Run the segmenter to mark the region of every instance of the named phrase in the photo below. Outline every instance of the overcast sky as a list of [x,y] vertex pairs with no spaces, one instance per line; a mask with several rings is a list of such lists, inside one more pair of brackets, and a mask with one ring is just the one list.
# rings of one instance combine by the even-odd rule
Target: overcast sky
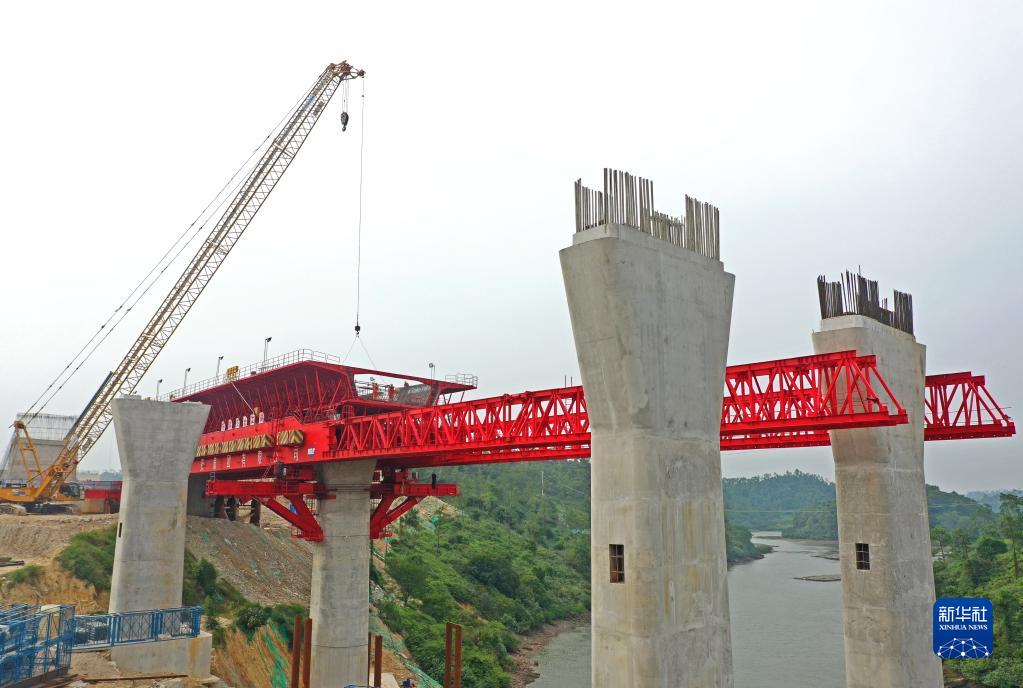
[[[1013,2],[823,3],[515,3],[498,6],[485,3],[57,3],[6,3],[0,11],[0,128],[5,134],[0,199],[4,262],[0,285],[7,323],[0,341],[0,419],[26,408],[197,214],[328,62],[346,59],[367,70],[365,120],[358,114],[359,85],[351,91],[352,125],[340,132],[337,98],[286,176],[141,385],[145,395],[179,386],[187,366],[193,381],[213,375],[219,354],[232,364],[258,361],[268,335],[272,354],[305,347],[343,354],[353,341],[360,127],[366,125],[362,303],[364,342],[379,368],[418,374],[468,372],[480,375],[481,395],[550,387],[578,374],[557,254],[573,234],[572,180],[581,177],[595,187],[606,165],[653,179],[659,208],[679,215],[684,192],[721,208],[723,263],[737,277],[729,362],[742,363],[811,353],[810,333],[819,323],[814,278],[859,266],[889,294],[893,287],[913,294],[918,338],[928,346],[928,372],[984,372],[991,390],[1006,406],[1020,405],[1020,274],[1023,161],[1023,10]],[[1018,438],[927,444],[927,481],[958,490],[1023,487],[1023,453]],[[161,282],[47,409],[76,414],[134,339],[170,284]],[[834,475],[827,448],[725,455],[726,476],[798,469]],[[106,440],[86,459],[86,469],[116,464],[113,444]]]

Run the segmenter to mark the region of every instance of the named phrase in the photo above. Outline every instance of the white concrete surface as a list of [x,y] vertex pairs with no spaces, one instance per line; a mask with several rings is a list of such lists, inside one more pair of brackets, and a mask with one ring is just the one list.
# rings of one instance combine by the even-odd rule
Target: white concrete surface
[[322,481],[335,496],[333,500],[320,500],[318,519],[324,533],[324,541],[313,544],[313,560],[310,616],[313,620],[311,668],[311,688],[333,688],[350,684],[364,686],[367,679],[370,545],[369,532],[370,507],[369,488],[376,465],[375,459],[366,461],[329,463],[320,468]]
[[[814,351],[820,353],[854,349],[862,355],[877,354],[879,371],[909,416],[910,424],[892,427],[831,431],[837,490],[839,540],[844,612],[845,659],[848,688],[939,688],[943,685],[941,664],[932,651],[932,609],[934,589],[924,471],[924,416],[925,348],[911,335],[863,316],[853,315],[827,319],[821,322],[821,331],[813,334]],[[869,544],[870,570],[857,570],[855,558],[855,543]]]
[[205,679],[210,677],[212,650],[212,635],[203,631],[195,638],[179,638],[147,643],[117,646],[111,649],[111,658],[122,672],[129,672],[139,674],[185,674],[194,679]]
[[186,522],[187,479],[198,442],[210,409],[207,405],[192,403],[172,403],[126,397],[112,401],[113,420],[123,475],[123,482],[110,599],[110,612],[122,612],[179,607],[181,603]]
[[[623,226],[599,226],[574,235],[573,246],[560,251],[563,275],[592,431],[592,568],[593,688],[730,688],[733,684],[720,461],[720,423],[723,382],[729,336],[734,276],[725,272],[721,263]],[[610,583],[609,544],[624,544],[625,582]]]

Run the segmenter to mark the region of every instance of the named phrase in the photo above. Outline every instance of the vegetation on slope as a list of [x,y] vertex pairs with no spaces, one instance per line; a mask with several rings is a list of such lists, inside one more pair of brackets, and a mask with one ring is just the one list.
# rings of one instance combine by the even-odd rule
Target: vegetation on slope
[[793,515],[818,504],[835,498],[835,488],[833,483],[818,475],[795,471],[782,474],[769,474],[747,478],[727,478],[723,480],[723,488],[726,516],[731,522],[752,530],[783,530],[791,526]]
[[59,553],[56,559],[64,568],[78,578],[89,583],[98,591],[110,591],[116,539],[116,524],[99,530],[82,532],[73,535],[67,547]]
[[995,651],[990,659],[946,660],[946,665],[950,665],[964,676],[995,688],[1017,688],[1023,684],[1023,563],[1020,549],[1023,545],[1023,498],[1010,494],[1002,494],[999,518],[988,525],[983,532],[973,535],[963,527],[950,531],[938,528],[933,532],[941,550],[934,566],[936,597],[984,597],[994,604],[995,631]]

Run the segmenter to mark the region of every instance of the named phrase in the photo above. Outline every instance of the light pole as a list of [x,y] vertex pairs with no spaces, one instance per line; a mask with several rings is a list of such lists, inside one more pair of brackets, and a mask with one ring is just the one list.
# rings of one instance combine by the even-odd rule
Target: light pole
[[159,395],[160,385],[163,381],[163,379],[159,379],[157,380],[156,389],[156,393],[155,397],[158,401]]
[[187,387],[187,382],[188,374],[190,371],[190,367],[185,369],[184,375],[183,388]]
[[266,337],[264,341],[264,345],[263,362],[265,368],[266,360],[267,360],[269,343],[270,343],[273,337]]
[[435,364],[431,362],[427,364],[430,370],[431,378],[431,379],[435,379]]
[[219,378],[219,372],[221,365],[221,363],[224,357],[223,355],[222,355],[218,357],[217,362],[215,377],[215,378]]

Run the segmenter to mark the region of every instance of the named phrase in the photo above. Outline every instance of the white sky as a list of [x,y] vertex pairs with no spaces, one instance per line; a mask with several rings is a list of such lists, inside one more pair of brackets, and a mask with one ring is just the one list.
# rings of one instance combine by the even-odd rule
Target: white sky
[[[595,186],[604,165],[654,179],[659,208],[678,214],[684,192],[720,206],[725,268],[738,275],[729,362],[748,362],[811,353],[809,334],[818,322],[814,277],[862,265],[865,274],[914,295],[918,338],[928,345],[929,372],[984,372],[999,401],[1017,405],[1023,384],[1019,362],[1023,102],[1021,8],[1012,2],[824,3],[514,3],[497,10],[485,3],[55,3],[6,3],[0,11],[0,128],[5,134],[0,206],[5,261],[0,282],[7,324],[0,340],[0,419],[28,405],[328,63],[344,58],[367,69],[362,325],[368,350],[381,368],[427,375],[431,360],[441,372],[476,372],[484,395],[556,386],[577,371],[557,255],[573,233],[572,181],[580,176]],[[254,223],[146,378],[141,393],[178,387],[188,366],[193,381],[213,375],[218,354],[240,365],[260,359],[265,336],[273,336],[271,354],[306,347],[343,354],[352,342],[359,118],[355,86],[349,132],[339,132],[337,100]],[[957,490],[1023,487],[1020,440],[928,443],[928,481]],[[77,414],[156,306],[148,298],[47,410]],[[832,475],[828,449],[725,455],[726,476],[798,469]],[[112,443],[104,441],[84,464],[98,469],[117,462]]]

